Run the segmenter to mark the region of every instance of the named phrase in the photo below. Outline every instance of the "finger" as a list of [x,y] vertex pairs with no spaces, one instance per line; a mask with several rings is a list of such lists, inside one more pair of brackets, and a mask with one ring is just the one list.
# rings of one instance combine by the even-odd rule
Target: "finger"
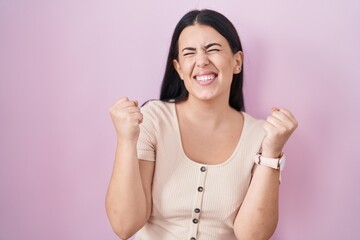
[[298,124],[297,120],[296,119],[291,112],[285,109],[280,109],[280,112],[284,115],[289,119],[286,123],[288,127],[288,129],[292,130],[293,131],[297,128]]
[[127,101],[122,101],[117,103],[116,105],[112,107],[112,109],[116,108],[117,109],[125,109],[129,107],[133,107],[137,105],[136,104],[135,102],[130,100],[125,100]]
[[126,103],[121,103],[125,105],[124,107],[120,106],[119,106],[115,108],[111,108],[109,111],[110,115],[114,115],[123,116],[127,114],[131,114],[133,113],[140,112],[140,108],[136,107],[135,107],[133,103],[129,103],[125,102]]
[[143,121],[143,115],[140,111],[139,113],[134,113],[134,114],[137,119],[140,125]]
[[123,103],[121,103],[125,105],[122,105],[123,108],[135,106],[136,107],[138,107],[138,100],[130,100],[125,103],[127,104]]
[[291,127],[292,125],[292,119],[291,119],[285,114],[279,111],[274,111],[272,114],[272,116],[276,118],[282,122],[283,122],[285,126]]
[[134,112],[132,113],[128,113],[119,121],[124,121],[124,123],[127,122],[125,123],[140,124],[142,122],[143,118],[142,113],[138,112]]
[[286,109],[282,108],[281,110],[280,108],[280,112],[284,113],[286,116],[294,122],[296,122],[296,119],[290,111]]
[[119,104],[124,102],[129,101],[128,97],[125,96],[125,97],[120,98],[119,100],[115,102],[114,106],[118,105]]
[[123,97],[121,98],[114,103],[109,109],[109,111],[113,111],[111,110],[113,109],[122,103],[128,101],[129,100],[128,97]]
[[123,109],[123,110],[128,113],[135,113],[139,112],[140,114],[140,108],[138,107],[132,106],[130,106]]
[[128,120],[129,120],[134,123],[139,124],[141,124],[143,120],[143,116],[142,113],[138,112],[134,112],[136,113],[131,113],[129,116]]
[[271,122],[274,126],[282,131],[292,131],[293,128],[294,130],[294,125],[288,117],[284,115],[280,115],[280,117],[272,116],[271,116],[270,120]]
[[133,102],[135,101],[129,101],[131,100],[124,102],[123,102],[119,104],[119,108],[125,109],[131,107],[137,107],[135,103]]
[[278,128],[271,123],[267,121],[266,120],[263,124],[263,128],[266,134],[266,136],[272,136],[275,131],[276,133]]
[[280,109],[276,107],[272,107],[271,111],[272,109],[272,112],[277,111],[281,110]]
[[268,123],[270,123],[273,127],[278,128],[283,128],[285,127],[283,122],[277,118],[271,115],[270,117],[269,115],[267,119],[266,119]]
[[264,121],[263,125],[263,129],[264,128],[266,132],[268,132],[276,128],[276,127],[269,122],[268,121]]
[[293,115],[292,116],[291,112],[286,109],[282,108],[277,108],[273,107],[272,110],[272,115],[278,118],[284,122],[289,129],[296,128],[297,126],[297,122]]

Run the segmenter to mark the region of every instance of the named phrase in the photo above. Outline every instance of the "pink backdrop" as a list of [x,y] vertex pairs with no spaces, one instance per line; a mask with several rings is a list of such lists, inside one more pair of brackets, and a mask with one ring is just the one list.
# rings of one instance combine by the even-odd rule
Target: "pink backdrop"
[[0,240],[32,239],[75,240],[117,239],[110,227],[104,210],[104,199],[112,167],[115,144],[115,134],[108,112],[109,105],[124,95],[144,101],[150,98],[157,98],[170,38],[175,24],[184,13],[193,8],[213,8],[223,13],[232,20],[241,35],[245,52],[245,87],[248,112],[260,118],[265,117],[273,105],[290,108],[297,117],[300,125],[287,147],[288,161],[281,186],[281,208],[279,225],[273,240],[299,240],[360,239],[360,220],[359,153],[356,147],[359,143],[360,101],[356,93],[360,88],[360,17],[360,4],[358,0],[250,1],[168,1],[32,0],[0,0],[0,108],[1,112],[0,139]]

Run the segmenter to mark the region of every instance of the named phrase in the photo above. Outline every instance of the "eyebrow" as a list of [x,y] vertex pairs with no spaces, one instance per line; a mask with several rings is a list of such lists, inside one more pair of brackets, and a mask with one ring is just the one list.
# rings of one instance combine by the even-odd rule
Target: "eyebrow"
[[222,47],[222,45],[218,43],[211,43],[207,45],[206,44],[205,49],[207,49],[213,46],[218,46]]
[[[207,49],[213,46],[218,46],[222,47],[222,45],[218,43],[211,43],[207,45],[203,48]],[[194,51],[197,49],[195,48],[190,47],[186,47],[182,49],[182,52],[186,50],[193,51]]]
[[186,50],[193,51],[197,50],[196,49],[191,47],[184,47],[186,48],[182,49],[182,52]]

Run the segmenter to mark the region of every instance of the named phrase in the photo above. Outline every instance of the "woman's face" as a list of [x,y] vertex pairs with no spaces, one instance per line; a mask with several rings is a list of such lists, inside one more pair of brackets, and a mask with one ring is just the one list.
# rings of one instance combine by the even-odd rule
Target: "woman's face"
[[189,93],[189,98],[195,98],[201,100],[212,100],[220,98],[228,102],[233,74],[237,74],[241,72],[242,54],[240,51],[233,54],[227,41],[223,36],[210,26],[195,24],[184,29],[181,33],[178,40],[179,50],[178,59],[173,61],[175,67],[180,77],[184,82],[185,86]]

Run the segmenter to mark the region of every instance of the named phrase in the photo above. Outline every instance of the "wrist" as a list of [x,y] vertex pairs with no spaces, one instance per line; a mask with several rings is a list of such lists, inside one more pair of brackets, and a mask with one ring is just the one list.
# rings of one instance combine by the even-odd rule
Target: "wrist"
[[280,158],[282,154],[282,153],[281,149],[280,151],[275,150],[263,149],[262,149],[260,153],[262,155],[260,156],[271,158]]
[[276,157],[274,158],[265,156],[260,153],[259,153],[254,156],[254,161],[256,164],[265,166],[278,170],[282,171],[284,168],[286,159],[284,154],[282,153]]
[[135,146],[136,148],[137,144],[137,139],[126,139],[119,137],[117,139],[117,146],[123,147],[126,148],[130,148]]

